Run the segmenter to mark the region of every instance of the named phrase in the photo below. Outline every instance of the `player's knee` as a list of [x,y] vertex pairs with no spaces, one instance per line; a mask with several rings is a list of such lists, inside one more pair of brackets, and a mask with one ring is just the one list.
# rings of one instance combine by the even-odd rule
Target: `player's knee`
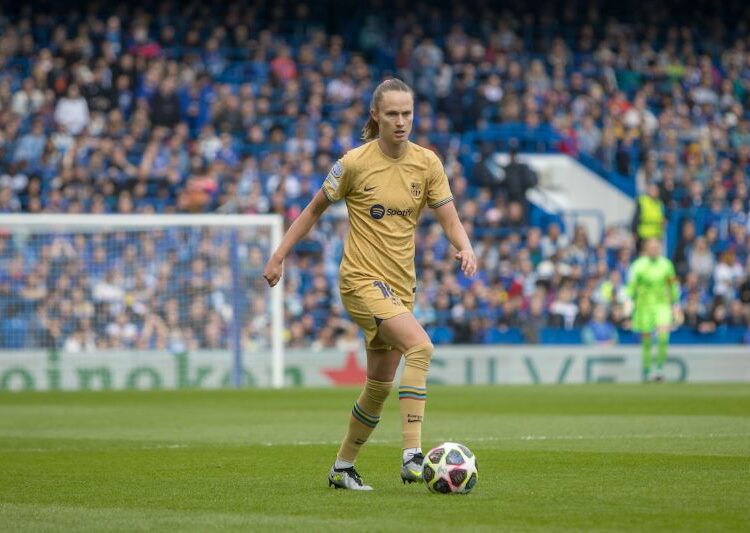
[[392,381],[381,381],[369,378],[366,379],[364,390],[366,396],[372,403],[381,403],[385,401],[391,390],[393,385]]
[[404,353],[405,365],[421,369],[425,371],[428,370],[431,358],[434,351],[433,343],[427,342],[412,347]]

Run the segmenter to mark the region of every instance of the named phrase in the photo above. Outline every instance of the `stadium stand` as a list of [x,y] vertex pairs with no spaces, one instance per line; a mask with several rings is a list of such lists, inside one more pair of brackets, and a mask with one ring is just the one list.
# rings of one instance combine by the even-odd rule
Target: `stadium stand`
[[[505,185],[494,186],[482,173],[483,156],[496,151],[559,152],[570,155],[633,197],[655,182],[668,216],[667,243],[681,277],[686,324],[672,337],[675,343],[733,343],[750,341],[750,194],[750,37],[732,22],[743,5],[739,1],[681,22],[661,2],[629,13],[600,3],[543,3],[523,11],[424,3],[407,15],[388,2],[363,2],[343,19],[310,3],[236,2],[211,4],[195,2],[100,4],[69,10],[21,5],[0,15],[0,213],[279,213],[291,222],[317,190],[333,162],[357,143],[372,89],[385,76],[397,75],[415,87],[417,102],[413,141],[431,148],[443,158],[460,213],[474,239],[482,273],[473,281],[456,274],[448,243],[427,213],[417,237],[420,287],[414,312],[437,343],[596,343],[590,327],[598,306],[622,343],[635,341],[622,308],[622,288],[634,250],[633,233],[609,227],[595,243],[583,231],[538,211]],[[125,346],[148,347],[169,341],[168,324],[176,314],[196,316],[188,341],[194,347],[217,347],[226,341],[224,320],[216,308],[216,244],[197,236],[188,245],[197,247],[193,262],[173,262],[174,246],[158,236],[133,243],[101,242],[88,238],[19,242],[6,233],[0,234],[0,348],[43,346],[76,350]],[[346,228],[334,208],[287,262],[286,321],[290,346],[332,346],[351,337],[352,327],[342,312],[335,280]],[[159,283],[190,284],[181,301],[157,301]],[[128,268],[129,256],[153,253],[148,273]],[[253,325],[248,323],[244,337],[253,342]]]

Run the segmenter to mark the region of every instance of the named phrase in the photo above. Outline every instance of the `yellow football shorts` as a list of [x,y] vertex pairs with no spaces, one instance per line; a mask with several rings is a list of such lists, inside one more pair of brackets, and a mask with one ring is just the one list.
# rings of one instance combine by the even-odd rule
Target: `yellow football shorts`
[[340,293],[344,307],[354,322],[364,331],[366,347],[372,350],[388,350],[392,347],[385,344],[377,337],[379,323],[385,320],[413,310],[413,301],[405,301],[395,293],[391,287],[386,282],[379,280],[373,280],[354,289],[342,289]]

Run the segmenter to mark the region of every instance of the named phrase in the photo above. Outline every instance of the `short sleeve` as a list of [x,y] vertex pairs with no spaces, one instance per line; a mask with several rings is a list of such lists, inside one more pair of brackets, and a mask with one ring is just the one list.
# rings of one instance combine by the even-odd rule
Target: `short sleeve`
[[346,168],[344,158],[341,158],[332,166],[322,185],[322,189],[329,201],[336,202],[342,199],[346,196],[348,187],[348,176],[351,172]]
[[445,172],[442,164],[438,157],[432,154],[430,166],[430,174],[427,181],[427,193],[426,198],[428,207],[435,209],[454,200],[450,188],[447,176]]

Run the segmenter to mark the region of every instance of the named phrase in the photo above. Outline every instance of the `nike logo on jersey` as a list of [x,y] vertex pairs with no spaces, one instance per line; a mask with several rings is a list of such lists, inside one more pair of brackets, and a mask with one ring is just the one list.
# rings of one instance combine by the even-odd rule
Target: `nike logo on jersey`
[[371,186],[367,187],[368,186],[364,187],[364,192],[368,192],[378,187],[376,186]]

